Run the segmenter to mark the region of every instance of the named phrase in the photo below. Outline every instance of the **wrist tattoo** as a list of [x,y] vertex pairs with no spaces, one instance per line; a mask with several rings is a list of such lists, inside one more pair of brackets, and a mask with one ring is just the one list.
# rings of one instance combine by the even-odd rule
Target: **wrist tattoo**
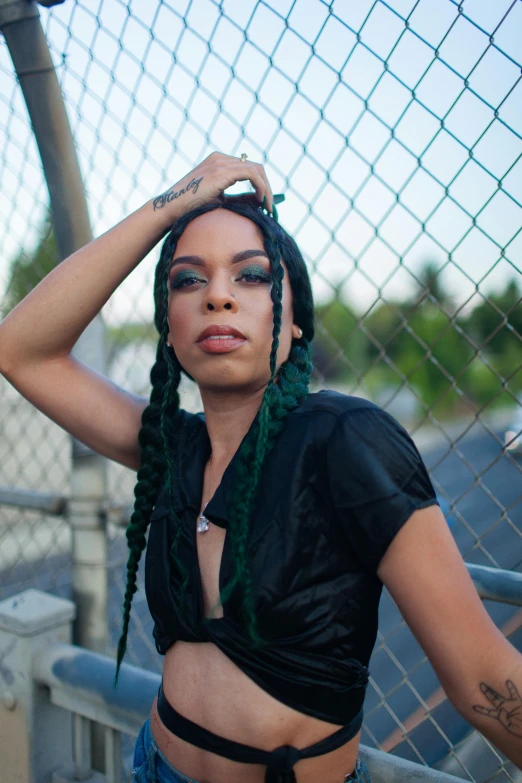
[[488,708],[479,705],[473,705],[473,709],[478,713],[485,715],[497,721],[512,734],[522,738],[522,699],[514,683],[510,680],[506,680],[506,687],[509,695],[507,696],[500,694],[484,682],[480,682],[480,688],[483,694],[494,707]]
[[200,179],[193,179],[183,188],[178,191],[173,190],[173,187],[153,200],[153,204],[154,210],[161,208],[167,203],[181,196],[190,190],[195,194],[203,177],[198,178]]

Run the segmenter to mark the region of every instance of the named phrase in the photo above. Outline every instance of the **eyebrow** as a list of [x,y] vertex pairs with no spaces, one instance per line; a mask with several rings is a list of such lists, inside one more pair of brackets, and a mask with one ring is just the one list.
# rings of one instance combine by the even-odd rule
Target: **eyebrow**
[[[205,266],[205,262],[202,257],[195,255],[185,255],[171,260],[168,269],[168,273],[170,272],[171,268],[177,265],[185,263],[197,266]],[[269,260],[268,254],[264,250],[258,249],[249,249],[247,250],[240,251],[233,256],[231,263],[235,264],[253,257],[262,256]]]

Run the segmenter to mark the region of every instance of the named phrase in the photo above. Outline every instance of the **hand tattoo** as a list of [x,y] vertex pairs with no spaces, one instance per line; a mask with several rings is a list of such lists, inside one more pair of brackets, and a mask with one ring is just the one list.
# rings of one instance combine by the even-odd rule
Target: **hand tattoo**
[[198,178],[200,179],[193,179],[183,188],[178,191],[174,191],[172,188],[154,199],[153,204],[154,210],[163,207],[167,203],[181,196],[190,190],[195,194],[201,181],[202,181],[203,177]]
[[511,680],[507,680],[506,685],[510,696],[505,697],[497,692],[492,688],[484,683],[480,683],[480,688],[485,697],[494,705],[493,708],[488,708],[478,705],[474,705],[473,709],[477,712],[497,720],[511,733],[522,738],[522,699],[515,685]]

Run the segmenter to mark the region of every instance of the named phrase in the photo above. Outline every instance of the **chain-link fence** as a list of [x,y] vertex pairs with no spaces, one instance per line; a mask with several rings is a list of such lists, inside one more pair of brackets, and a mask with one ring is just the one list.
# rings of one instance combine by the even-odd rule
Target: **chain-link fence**
[[[300,245],[310,270],[317,306],[314,388],[328,387],[371,398],[401,420],[419,444],[461,554],[467,562],[522,570],[522,487],[519,464],[522,390],[522,308],[520,304],[522,257],[522,97],[520,46],[522,3],[515,0],[376,0],[170,0],[126,3],[119,0],[67,0],[40,13],[74,134],[95,237],[178,180],[214,149],[264,162],[274,192],[285,192],[279,219]],[[446,698],[424,654],[384,590],[378,644],[373,652],[362,742],[473,781],[522,780],[521,773],[458,715]],[[5,44],[0,38],[0,252],[5,313],[58,261],[42,168],[21,93]],[[68,436],[1,379],[0,485],[67,494],[71,456]],[[0,510],[0,597],[31,586],[69,595],[70,532],[63,520],[6,506]],[[102,312],[107,328],[107,374],[120,385],[146,397],[150,392],[148,373],[153,362],[152,273],[159,254],[157,247],[117,290]],[[159,671],[162,661],[154,649],[140,563],[140,591],[135,595],[127,660]],[[110,652],[119,634],[127,546],[122,529],[110,524]],[[489,613],[512,643],[522,650],[522,611],[486,602]],[[130,503],[136,474],[111,462],[109,469],[110,496],[116,502]],[[182,404],[191,410],[201,409],[195,389],[185,382]]]

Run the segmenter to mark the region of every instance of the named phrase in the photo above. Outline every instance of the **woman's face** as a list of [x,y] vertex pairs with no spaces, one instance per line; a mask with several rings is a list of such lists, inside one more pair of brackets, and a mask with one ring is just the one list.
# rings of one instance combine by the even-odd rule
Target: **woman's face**
[[[269,358],[272,344],[273,312],[270,265],[258,227],[249,219],[225,209],[217,209],[196,218],[190,222],[178,241],[168,274],[168,306],[169,340],[182,366],[196,381],[201,388],[254,391],[266,385],[270,378]],[[282,320],[277,357],[277,368],[288,358],[292,337],[298,337],[298,325],[293,325],[292,296],[286,268],[283,263],[284,271],[282,305]],[[245,337],[231,340],[224,338],[200,340],[201,331],[214,325],[232,327]]]

